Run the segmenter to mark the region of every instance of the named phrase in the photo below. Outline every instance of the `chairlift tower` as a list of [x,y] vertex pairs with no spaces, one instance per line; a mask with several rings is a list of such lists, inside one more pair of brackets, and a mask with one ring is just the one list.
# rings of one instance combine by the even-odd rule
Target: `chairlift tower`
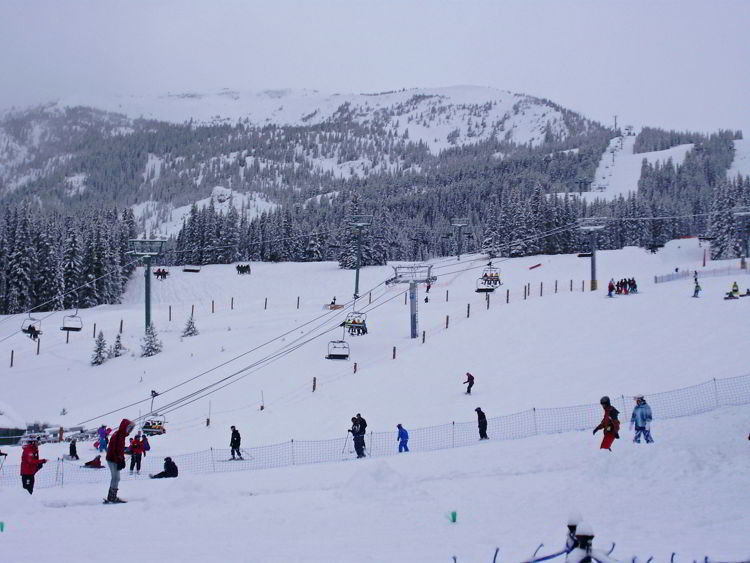
[[603,218],[588,218],[579,220],[579,229],[583,232],[588,233],[590,237],[591,251],[591,273],[590,290],[595,292],[598,288],[598,284],[596,272],[596,254],[597,232],[603,230],[605,227]]
[[463,229],[470,224],[468,218],[451,218],[451,226],[457,229],[457,260],[461,261],[460,259],[462,252],[463,233]]
[[422,264],[414,264],[405,266],[393,266],[394,272],[394,277],[390,279],[390,283],[409,283],[410,319],[410,337],[414,339],[418,338],[418,327],[417,284],[422,283],[432,283],[436,278],[432,276],[432,265]]
[[146,239],[129,239],[129,245],[131,250],[127,253],[144,259],[145,268],[145,328],[147,330],[151,323],[151,262],[153,258],[162,254],[163,248],[166,240]]
[[373,218],[371,215],[355,215],[350,222],[349,226],[357,229],[357,259],[355,279],[354,299],[359,299],[359,286],[360,270],[362,259],[362,236],[364,228],[371,226]]
[[746,239],[744,247],[742,250],[741,261],[741,266],[743,269],[747,269],[747,260],[750,256],[750,207],[738,207],[733,210],[733,215],[738,218],[739,218],[745,222],[745,227]]

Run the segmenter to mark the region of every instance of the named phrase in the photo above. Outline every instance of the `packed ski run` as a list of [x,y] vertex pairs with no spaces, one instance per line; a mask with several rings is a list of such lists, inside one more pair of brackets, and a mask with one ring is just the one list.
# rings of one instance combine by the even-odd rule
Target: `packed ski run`
[[[0,355],[14,355],[14,367],[5,370],[0,410],[8,428],[35,421],[52,427],[40,445],[4,447],[1,461],[3,545],[17,560],[78,560],[79,554],[57,550],[71,530],[56,525],[62,514],[95,537],[107,533],[117,542],[156,533],[148,559],[185,560],[327,561],[349,559],[380,561],[491,561],[497,547],[502,560],[528,560],[541,542],[540,555],[564,550],[568,513],[578,511],[595,531],[594,547],[618,560],[654,556],[657,560],[714,558],[739,561],[747,557],[745,504],[750,501],[742,467],[747,462],[748,406],[722,407],[703,414],[671,419],[649,396],[747,372],[742,350],[750,278],[737,261],[705,261],[707,245],[693,238],[670,242],[655,254],[636,247],[596,253],[601,289],[589,292],[590,258],[566,255],[487,260],[477,255],[432,260],[434,280],[418,289],[419,338],[410,339],[408,299],[402,284],[383,284],[394,275],[390,267],[363,268],[356,307],[351,302],[354,274],[331,263],[252,263],[244,276],[236,265],[203,266],[198,272],[166,267],[167,275],[151,280],[154,342],[143,343],[143,268],[130,281],[122,304],[43,315],[36,340],[19,330],[23,317],[0,317]],[[584,430],[508,440],[493,418],[526,410],[599,404],[597,420]],[[250,457],[278,442],[323,440],[339,436],[340,461],[256,470]],[[423,427],[470,423],[476,446],[425,452]],[[210,449],[221,468],[191,473],[188,454]],[[391,434],[391,458],[380,459],[371,432]],[[65,468],[91,472],[91,483],[59,482]],[[346,342],[349,361],[328,361],[329,342]],[[687,278],[654,285],[654,275],[689,271]],[[76,442],[51,442],[60,427],[80,437]],[[73,316],[81,318],[81,331],[58,330]],[[141,349],[160,342],[162,352],[141,358]],[[247,545],[227,542],[226,537],[249,537]],[[50,542],[33,542],[41,528]],[[102,503],[128,502],[120,508],[103,508]],[[695,400],[688,394],[677,395],[680,402]],[[119,341],[120,355],[107,354]],[[98,350],[103,362],[91,366]],[[226,378],[227,387],[210,386]]]

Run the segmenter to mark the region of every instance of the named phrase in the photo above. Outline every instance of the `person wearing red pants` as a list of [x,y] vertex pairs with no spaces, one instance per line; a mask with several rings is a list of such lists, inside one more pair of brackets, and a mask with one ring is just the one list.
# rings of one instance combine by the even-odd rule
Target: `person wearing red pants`
[[619,411],[611,405],[609,397],[605,396],[601,398],[600,403],[604,411],[604,415],[602,421],[593,431],[594,436],[599,429],[604,431],[603,438],[599,449],[606,449],[611,451],[611,447],[615,439],[619,437],[619,431],[620,423],[618,419]]

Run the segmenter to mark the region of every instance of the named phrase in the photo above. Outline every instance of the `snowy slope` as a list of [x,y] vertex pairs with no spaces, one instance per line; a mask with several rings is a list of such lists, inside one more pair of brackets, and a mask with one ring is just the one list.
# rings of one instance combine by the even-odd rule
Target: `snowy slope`
[[738,174],[741,175],[746,176],[750,175],[750,139],[734,140],[735,154],[735,158],[727,174],[727,178],[735,178]]
[[[163,237],[176,236],[190,213],[191,205],[181,206],[176,208],[169,204],[149,200],[132,206],[133,212],[141,231],[153,237]],[[249,221],[265,212],[270,212],[278,206],[270,202],[261,194],[253,193],[242,193],[220,186],[215,186],[209,197],[196,201],[195,204],[199,210],[209,206],[212,201],[217,211],[226,214],[232,205],[242,216],[243,212]]]
[[[377,285],[393,272],[384,266],[363,269],[361,287],[373,288],[368,336],[351,338],[352,362],[323,360],[327,340],[341,337],[337,313],[302,326],[325,313],[321,306],[335,295],[341,303],[351,294],[354,274],[331,263],[254,264],[251,276],[236,276],[232,266],[207,266],[198,275],[172,269],[169,280],[153,283],[153,318],[166,347],[161,355],[145,359],[132,354],[90,367],[93,325],[112,341],[122,318],[124,345],[137,352],[143,321],[141,275],[132,280],[121,304],[81,311],[86,327],[67,344],[58,327],[60,313],[43,320],[41,355],[27,337],[16,335],[0,343],[0,358],[15,350],[16,366],[3,370],[3,401],[26,418],[70,425],[94,416],[88,427],[148,411],[148,402],[108,416],[95,416],[214,368],[199,379],[156,399],[156,407],[249,365],[266,354],[315,334],[322,336],[211,396],[168,415],[168,434],[153,438],[150,458],[227,446],[229,424],[239,426],[246,447],[296,439],[344,438],[350,416],[361,411],[374,431],[394,431],[398,421],[408,429],[454,421],[472,421],[478,404],[490,417],[526,409],[596,402],[600,395],[652,393],[747,372],[743,350],[748,301],[720,299],[735,277],[705,278],[703,297],[691,300],[692,280],[654,285],[651,276],[680,269],[700,269],[704,249],[696,239],[673,241],[655,255],[636,248],[598,253],[600,280],[634,275],[640,282],[640,294],[607,300],[603,292],[580,292],[580,281],[588,277],[589,261],[572,256],[529,257],[501,262],[504,285],[486,309],[484,297],[473,292],[483,262],[472,258],[436,260],[430,303],[419,302],[420,330],[426,330],[426,342],[408,339],[408,307],[403,304],[403,286],[387,289]],[[413,452],[396,458],[200,476],[184,472],[173,482],[123,481],[120,494],[133,502],[120,508],[100,507],[107,483],[38,490],[32,498],[19,489],[3,490],[3,561],[75,560],[80,555],[67,547],[75,529],[123,543],[130,537],[159,533],[139,558],[144,561],[437,561],[456,555],[459,561],[489,561],[498,545],[506,562],[528,557],[541,541],[549,554],[562,542],[567,511],[576,506],[594,526],[600,548],[617,541],[616,556],[667,559],[674,550],[684,562],[710,555],[721,560],[740,560],[747,555],[748,495],[746,481],[748,405],[654,424],[655,446],[630,444],[625,426],[612,454],[599,451],[591,432],[574,432],[430,453]],[[179,334],[193,306],[200,335],[181,340]],[[464,395],[461,383],[467,370],[478,378],[471,398]],[[0,318],[0,340],[17,329],[17,319]],[[65,452],[65,444],[45,444],[41,455],[53,459]],[[288,330],[286,337],[254,353],[251,349]],[[83,460],[95,455],[89,442],[78,447]],[[125,550],[110,557],[114,562],[133,557]],[[17,465],[20,451],[13,447],[8,463]],[[33,542],[40,528],[46,530],[46,542]],[[226,539],[243,537],[252,532],[248,545]],[[524,301],[522,287],[530,282],[532,295]],[[457,510],[459,523],[450,524],[447,513]],[[736,276],[744,291],[750,277]],[[368,309],[368,292],[359,305]],[[204,425],[211,407],[211,427]]]
[[581,195],[588,200],[600,199],[611,200],[620,196],[627,197],[628,193],[637,191],[642,165],[644,159],[653,164],[658,161],[665,162],[671,159],[676,166],[684,161],[685,155],[693,148],[692,144],[679,145],[666,150],[634,154],[633,149],[636,137],[632,135],[613,138],[603,156],[596,171],[590,192]]
[[562,113],[556,106],[537,98],[487,87],[467,86],[451,87],[406,89],[394,92],[371,94],[328,94],[310,90],[270,90],[255,92],[228,90],[148,96],[130,96],[113,99],[67,99],[56,102],[61,106],[85,105],[125,114],[131,117],[144,117],[181,123],[192,119],[198,122],[212,122],[244,120],[256,125],[309,125],[336,118],[342,110],[350,112],[357,122],[365,124],[385,115],[389,128],[398,136],[407,135],[414,142],[422,141],[434,152],[455,145],[478,142],[494,136],[498,139],[537,145],[543,141],[546,129],[564,137],[567,132]]

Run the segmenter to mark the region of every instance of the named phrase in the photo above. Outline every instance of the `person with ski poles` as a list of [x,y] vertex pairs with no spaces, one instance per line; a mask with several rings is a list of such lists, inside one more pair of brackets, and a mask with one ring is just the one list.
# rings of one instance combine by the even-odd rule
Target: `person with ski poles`
[[22,486],[29,494],[33,494],[35,479],[35,475],[47,461],[47,459],[39,459],[38,441],[34,438],[23,446],[23,450],[20,471]]
[[364,452],[365,446],[364,433],[356,417],[352,417],[352,427],[347,431],[352,434],[355,450],[358,458],[362,458],[366,457]]
[[366,434],[367,422],[361,415],[360,413],[357,413],[356,416],[357,421],[360,427],[360,430],[363,436]]
[[474,385],[474,377],[471,373],[467,372],[466,374],[467,380],[462,384],[467,384],[466,394],[471,394],[471,390]]
[[401,424],[397,424],[398,432],[397,440],[399,443],[399,453],[405,452],[409,452],[408,445],[408,438],[409,438],[407,430],[403,428]]
[[105,503],[122,503],[127,502],[117,497],[120,479],[120,471],[125,468],[126,464],[125,459],[125,442],[127,437],[133,429],[135,425],[129,419],[122,419],[118,428],[112,436],[107,450],[106,461],[111,473],[111,478],[109,490]]
[[605,396],[600,399],[600,403],[604,411],[604,415],[602,421],[593,431],[594,436],[600,430],[604,430],[604,435],[599,449],[606,449],[611,451],[611,447],[615,439],[619,437],[619,431],[620,423],[618,419],[619,412],[615,407],[611,405],[609,396]]
[[647,404],[643,395],[635,395],[636,406],[633,410],[630,425],[631,431],[635,425],[634,443],[640,443],[641,435],[645,438],[646,443],[653,443],[653,439],[650,432],[650,424],[652,420],[652,412],[651,407]]
[[235,456],[236,453],[238,460],[243,460],[240,448],[241,442],[241,437],[239,431],[234,427],[236,426],[231,426],[232,433],[231,434],[230,443],[231,453],[232,459],[236,459]]

